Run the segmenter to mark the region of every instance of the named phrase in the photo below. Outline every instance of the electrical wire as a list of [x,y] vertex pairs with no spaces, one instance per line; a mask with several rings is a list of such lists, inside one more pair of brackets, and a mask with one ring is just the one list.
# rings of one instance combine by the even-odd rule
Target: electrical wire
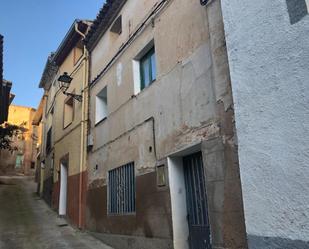
[[136,37],[139,33],[144,27],[147,22],[151,19],[153,15],[155,15],[168,0],[162,0],[154,9],[146,18],[140,25],[137,29],[130,37],[120,48],[117,52],[108,63],[100,72],[90,83],[89,86],[92,87],[105,73],[109,68],[115,61],[117,58],[128,46]]

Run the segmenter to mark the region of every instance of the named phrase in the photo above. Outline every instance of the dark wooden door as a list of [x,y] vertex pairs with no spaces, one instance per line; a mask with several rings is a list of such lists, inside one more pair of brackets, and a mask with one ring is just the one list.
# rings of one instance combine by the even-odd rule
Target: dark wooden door
[[209,220],[208,218],[207,201],[205,179],[201,152],[193,154],[183,158],[183,163],[185,180],[186,192],[187,205],[188,213],[189,239],[190,249],[211,249]]

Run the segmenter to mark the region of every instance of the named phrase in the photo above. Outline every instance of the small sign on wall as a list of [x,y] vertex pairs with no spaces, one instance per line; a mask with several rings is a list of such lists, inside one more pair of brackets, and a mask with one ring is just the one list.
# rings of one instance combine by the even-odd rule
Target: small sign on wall
[[165,165],[161,165],[157,166],[157,186],[161,187],[166,186],[167,182],[166,173]]
[[285,0],[287,1],[287,5],[290,21],[291,24],[294,24],[298,22],[304,17],[307,15],[308,15],[309,4],[309,0]]

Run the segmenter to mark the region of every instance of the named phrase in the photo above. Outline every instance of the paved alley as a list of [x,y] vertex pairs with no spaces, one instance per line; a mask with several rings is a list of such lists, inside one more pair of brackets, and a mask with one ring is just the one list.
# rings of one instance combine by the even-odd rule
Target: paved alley
[[83,233],[68,226],[64,220],[57,217],[57,214],[48,207],[35,193],[36,186],[31,178],[23,177],[0,177],[0,249],[71,249],[89,249],[111,249],[111,247],[105,245],[100,242],[86,233]]

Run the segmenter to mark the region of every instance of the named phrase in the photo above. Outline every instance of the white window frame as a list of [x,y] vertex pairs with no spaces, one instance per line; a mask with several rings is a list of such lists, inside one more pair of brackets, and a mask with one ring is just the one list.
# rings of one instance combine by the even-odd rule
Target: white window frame
[[[136,95],[142,91],[141,88],[141,77],[140,64],[140,60],[153,48],[155,48],[154,40],[152,39],[153,40],[149,41],[145,47],[139,51],[139,52],[135,57],[132,62],[133,70],[134,89],[134,95]],[[158,75],[157,66],[157,62],[156,64],[156,69]]]
[[95,102],[95,124],[97,124],[101,122],[103,120],[107,118],[108,114],[108,107],[107,86],[106,86],[96,95]]

